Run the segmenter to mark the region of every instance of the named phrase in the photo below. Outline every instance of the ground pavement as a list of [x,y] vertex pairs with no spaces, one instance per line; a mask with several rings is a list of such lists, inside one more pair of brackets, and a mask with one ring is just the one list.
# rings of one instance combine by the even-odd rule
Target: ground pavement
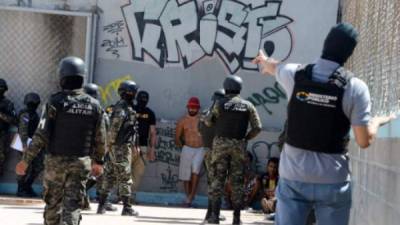
[[[139,212],[139,217],[122,217],[120,214],[122,208],[121,204],[116,206],[120,209],[116,212],[109,212],[105,215],[98,215],[94,212],[98,205],[92,202],[91,206],[92,210],[83,212],[83,219],[80,225],[151,225],[157,225],[178,224],[185,225],[204,224],[203,220],[205,213],[205,209],[182,208],[167,206],[163,207],[159,206],[134,206],[134,209]],[[44,204],[41,200],[22,199],[6,197],[0,197],[0,225],[42,225],[43,221],[42,217]],[[264,214],[251,213],[246,211],[242,211],[242,219],[244,225],[250,225],[273,224],[273,222],[264,220]],[[227,220],[220,223],[221,224],[232,224],[232,211],[224,211],[221,213],[226,216]]]

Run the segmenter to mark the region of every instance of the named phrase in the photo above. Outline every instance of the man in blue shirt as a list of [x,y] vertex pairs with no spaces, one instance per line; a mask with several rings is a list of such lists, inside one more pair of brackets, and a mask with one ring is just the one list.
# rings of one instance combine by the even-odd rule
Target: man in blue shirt
[[289,97],[288,114],[288,126],[279,168],[280,179],[276,194],[278,200],[276,221],[276,225],[304,225],[310,212],[314,208],[318,223],[325,225],[347,225],[349,221],[351,202],[351,189],[348,151],[349,132],[352,128],[356,143],[362,148],[367,148],[373,140],[379,127],[393,119],[393,116],[371,117],[370,113],[371,105],[369,90],[366,84],[343,68],[344,64],[351,55],[357,43],[358,33],[351,24],[341,23],[332,28],[325,40],[322,56],[313,63],[305,66],[297,64],[281,64],[276,60],[266,57],[262,52],[254,59],[254,63],[259,64],[262,74],[269,75],[274,75]]

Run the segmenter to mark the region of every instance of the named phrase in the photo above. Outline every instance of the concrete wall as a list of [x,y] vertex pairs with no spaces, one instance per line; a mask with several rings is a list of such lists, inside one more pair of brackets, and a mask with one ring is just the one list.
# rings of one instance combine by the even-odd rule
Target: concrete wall
[[[285,62],[295,62],[304,63],[312,61],[320,55],[323,40],[331,26],[336,22],[338,0],[285,0],[281,1],[247,0],[102,0],[95,1],[79,0],[52,1],[48,0],[17,1],[0,0],[0,5],[73,10],[96,12],[99,16],[94,81],[101,85],[102,101],[104,105],[112,104],[117,99],[116,92],[119,83],[127,79],[133,79],[145,90],[150,91],[150,106],[156,113],[158,119],[171,121],[158,124],[160,139],[156,163],[149,163],[141,190],[146,191],[172,193],[182,190],[177,181],[177,167],[180,151],[170,144],[171,138],[163,132],[173,129],[174,122],[186,113],[185,104],[189,97],[198,96],[204,109],[210,105],[210,97],[214,90],[221,88],[222,82],[227,75],[234,74],[241,76],[245,82],[242,96],[254,103],[261,117],[265,132],[247,147],[255,154],[256,162],[254,166],[262,173],[269,157],[278,155],[276,141],[286,116],[286,95],[273,78],[260,76],[257,67],[249,62],[257,55],[260,48],[272,56]],[[4,181],[13,182],[12,171],[16,160],[14,156],[9,160],[8,173]],[[200,194],[205,192],[205,181],[202,177]]]

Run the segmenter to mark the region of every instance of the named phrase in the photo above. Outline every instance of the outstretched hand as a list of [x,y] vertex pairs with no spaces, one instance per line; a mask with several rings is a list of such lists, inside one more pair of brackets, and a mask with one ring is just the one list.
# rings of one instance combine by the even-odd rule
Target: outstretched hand
[[255,64],[259,65],[260,71],[262,74],[267,75],[275,75],[277,66],[279,63],[280,62],[276,60],[267,56],[264,52],[264,51],[260,49],[258,54],[252,61],[253,64]]

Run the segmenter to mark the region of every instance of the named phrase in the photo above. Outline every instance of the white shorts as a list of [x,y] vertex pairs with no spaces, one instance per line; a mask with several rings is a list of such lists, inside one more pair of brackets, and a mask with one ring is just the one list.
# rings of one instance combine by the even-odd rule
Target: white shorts
[[199,174],[201,169],[205,153],[204,149],[202,147],[198,148],[194,148],[186,146],[183,146],[182,151],[180,156],[179,175],[179,179],[184,181],[188,181],[191,179],[191,175],[192,173],[197,174]]

